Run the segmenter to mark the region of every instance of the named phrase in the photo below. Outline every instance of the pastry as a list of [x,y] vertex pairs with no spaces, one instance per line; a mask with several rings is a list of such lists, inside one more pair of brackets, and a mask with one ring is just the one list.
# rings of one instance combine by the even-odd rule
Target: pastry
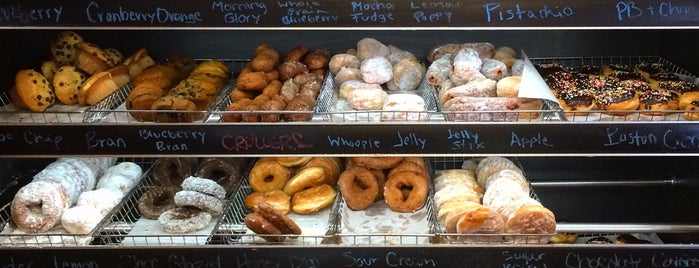
[[81,87],[87,78],[87,75],[73,66],[62,66],[55,73],[52,83],[56,97],[61,103],[69,105],[78,104],[78,95]]
[[13,104],[18,108],[26,108],[32,111],[44,111],[54,103],[56,98],[50,84],[42,74],[32,70],[22,70],[17,72],[15,79],[15,86],[12,88],[10,93]]

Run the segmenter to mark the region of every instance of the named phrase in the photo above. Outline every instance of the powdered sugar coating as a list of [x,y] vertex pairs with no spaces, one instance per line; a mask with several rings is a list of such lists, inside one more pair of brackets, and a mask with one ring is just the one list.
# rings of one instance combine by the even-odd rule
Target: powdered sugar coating
[[90,206],[75,206],[66,210],[65,210],[61,218],[61,223],[64,228],[69,232],[73,234],[88,234],[98,225],[102,218],[98,209]]
[[117,190],[121,192],[125,195],[136,185],[136,181],[132,180],[132,179],[120,174],[110,174],[101,178],[97,183],[96,189],[107,188]]
[[63,187],[58,182],[52,181],[34,181],[22,187],[15,195],[11,205],[11,212],[13,221],[22,231],[34,233],[44,232],[52,228],[58,223],[63,212],[68,206],[68,199]]
[[88,206],[96,208],[100,213],[101,217],[107,215],[121,200],[125,196],[122,192],[116,189],[106,188],[95,189],[97,190],[86,191],[81,193],[75,206]]
[[122,175],[134,181],[139,180],[142,175],[142,168],[138,164],[131,162],[121,162],[121,163],[114,165],[110,167],[104,172],[104,176],[112,174],[117,174]]
[[220,199],[224,199],[226,195],[226,192],[224,188],[216,182],[210,179],[199,177],[194,176],[190,176],[182,182],[181,187],[184,190],[196,191],[210,195]]
[[215,215],[222,214],[224,205],[222,201],[216,197],[199,192],[186,190],[182,190],[177,192],[174,197],[175,204],[180,207],[187,206],[195,207],[206,211]]

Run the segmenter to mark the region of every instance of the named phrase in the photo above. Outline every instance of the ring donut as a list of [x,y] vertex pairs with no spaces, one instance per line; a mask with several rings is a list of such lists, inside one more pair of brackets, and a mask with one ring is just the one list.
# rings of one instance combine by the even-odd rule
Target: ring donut
[[232,193],[235,187],[241,179],[242,170],[247,166],[247,158],[217,158],[213,157],[211,158],[206,158],[201,160],[199,164],[198,169],[195,174],[195,176],[210,179],[215,181],[223,187],[227,193]]
[[326,183],[332,186],[336,185],[337,181],[342,170],[341,169],[340,159],[335,157],[315,157],[309,161],[309,162],[302,166],[302,169],[313,167],[320,167],[325,170],[326,178]]
[[387,177],[389,178],[400,172],[412,172],[419,175],[424,177],[428,177],[428,173],[426,167],[425,169],[424,161],[422,165],[421,165],[413,161],[403,161],[389,170]]
[[300,166],[305,164],[311,160],[311,157],[276,157],[275,160],[285,167],[289,167]]
[[331,185],[323,184],[302,191],[294,194],[291,200],[291,209],[298,214],[308,214],[316,212],[331,205],[334,201],[336,196],[336,192]]
[[174,196],[179,189],[178,187],[170,186],[158,186],[150,189],[143,194],[139,199],[137,203],[137,206],[140,213],[144,218],[156,220],[165,211],[175,208]]
[[272,205],[276,209],[280,211],[284,214],[288,214],[290,210],[291,204],[291,196],[285,192],[281,190],[272,190],[264,192],[253,192],[245,198],[244,202],[247,207],[257,211],[258,202],[263,202]]
[[250,186],[254,191],[263,192],[270,190],[282,190],[289,179],[291,175],[291,170],[272,159],[260,159],[252,168],[249,174],[249,182]]
[[176,205],[180,207],[187,206],[195,207],[210,213],[214,215],[220,215],[223,211],[224,204],[221,200],[213,196],[203,193],[195,191],[187,190],[181,190],[176,193],[174,197],[174,201]]
[[182,182],[181,187],[183,190],[187,190],[199,192],[215,197],[219,199],[224,199],[226,195],[226,192],[224,188],[216,182],[212,180],[199,177],[191,176],[188,177]]
[[300,170],[292,177],[288,181],[283,187],[283,191],[291,195],[309,188],[323,184],[327,181],[326,176],[325,169],[318,167],[309,167]]
[[185,206],[186,207],[177,207],[166,211],[158,217],[158,221],[165,232],[172,233],[187,233],[203,229],[208,226],[212,219],[212,214],[197,208]]
[[400,163],[405,158],[401,157],[356,157],[352,159],[357,166],[365,167],[369,169],[388,169],[394,167]]
[[157,185],[166,186],[180,186],[181,182],[186,178],[193,175],[196,171],[198,164],[197,158],[162,158],[155,163],[152,171],[154,180]]
[[377,200],[380,190],[377,180],[371,171],[360,167],[352,167],[342,172],[339,178],[338,183],[341,192],[346,204],[353,210],[361,210],[365,209],[371,205]]
[[429,190],[429,183],[427,178],[412,172],[401,172],[389,177],[384,188],[384,198],[387,205],[391,210],[398,212],[412,212],[422,207],[425,203]]
[[35,233],[47,231],[55,226],[59,222],[64,209],[68,206],[68,199],[67,195],[59,183],[52,181],[34,181],[22,187],[16,194],[11,205],[11,217],[18,228],[26,232]]

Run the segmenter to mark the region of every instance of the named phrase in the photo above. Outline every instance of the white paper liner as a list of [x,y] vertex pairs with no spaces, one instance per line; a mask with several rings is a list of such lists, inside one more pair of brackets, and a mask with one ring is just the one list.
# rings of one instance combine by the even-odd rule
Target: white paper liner
[[13,104],[8,104],[8,105],[0,107],[0,122],[5,123],[83,123],[84,113],[88,108],[88,106],[71,105],[55,104],[42,112],[33,112],[33,111],[17,109]]
[[426,206],[411,213],[405,213],[395,212],[389,209],[383,200],[375,202],[368,208],[359,211],[353,210],[347,206],[342,202],[340,207],[341,223],[340,233],[342,235],[341,244],[384,244],[395,245],[426,244],[430,244],[428,212]]
[[133,227],[129,233],[125,235],[121,243],[122,245],[135,246],[170,246],[193,245],[205,245],[212,233],[219,218],[213,218],[207,227],[193,232],[178,234],[165,232],[162,228],[160,223],[156,220],[142,218],[135,222]]
[[40,233],[28,233],[23,231],[8,224],[0,233],[0,245],[5,246],[67,246],[78,246],[87,245],[92,241],[93,237],[90,235],[78,235],[67,232],[60,224],[46,232]]

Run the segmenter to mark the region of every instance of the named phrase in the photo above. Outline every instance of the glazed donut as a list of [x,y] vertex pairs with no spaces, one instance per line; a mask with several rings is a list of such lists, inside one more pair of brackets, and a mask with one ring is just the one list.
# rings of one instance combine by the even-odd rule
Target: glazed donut
[[215,181],[222,186],[227,193],[232,193],[236,185],[241,179],[242,171],[246,166],[248,162],[248,158],[205,158],[200,161],[198,168],[194,176],[211,179]]
[[331,185],[323,184],[321,185],[312,187],[294,194],[291,200],[291,210],[298,214],[308,214],[316,212],[331,205],[334,201],[337,194]]
[[194,158],[162,158],[155,163],[152,169],[153,178],[156,184],[162,186],[179,186],[184,179],[194,174],[198,165],[198,160]]
[[403,161],[404,157],[356,157],[351,160],[357,165],[361,167],[365,167],[369,169],[388,169],[394,167]]
[[342,170],[340,159],[336,157],[313,157],[307,164],[303,165],[301,169],[312,167],[320,167],[324,169],[325,176],[326,180],[325,183],[332,186],[336,185],[337,181]]
[[391,210],[398,212],[412,212],[422,207],[425,203],[429,190],[429,179],[412,172],[400,172],[391,177],[389,177],[384,188],[384,198],[387,205]]
[[199,177],[191,176],[188,177],[182,182],[181,187],[184,190],[194,191],[203,193],[214,197],[220,199],[224,199],[226,195],[226,192],[224,188],[216,182],[212,180]]
[[344,170],[339,177],[338,182],[342,195],[347,206],[354,210],[363,210],[373,204],[379,194],[379,188],[378,183],[374,175],[367,169],[359,167],[352,167]]
[[95,190],[82,192],[76,203],[76,206],[88,206],[93,207],[99,210],[101,216],[105,216],[121,201],[124,196],[123,192],[114,189],[108,188],[100,188]]
[[61,224],[65,230],[72,234],[89,234],[99,223],[102,220],[103,216],[97,208],[89,206],[74,206],[65,210],[61,217]]
[[291,171],[286,167],[282,165],[278,162],[272,159],[267,159],[263,158],[256,163],[250,171],[249,176],[249,182],[250,186],[254,191],[263,192],[276,189],[279,190],[283,189],[291,175]]
[[140,213],[144,218],[156,220],[164,212],[176,207],[174,200],[174,197],[179,188],[174,186],[156,186],[145,192],[139,199],[137,203],[137,206]]
[[186,207],[178,207],[165,211],[158,217],[158,221],[165,232],[172,233],[186,233],[203,229],[208,226],[212,219],[212,214],[194,207]]
[[290,210],[291,204],[291,196],[285,192],[281,190],[270,190],[265,192],[253,192],[245,198],[244,202],[247,207],[256,210],[259,203],[262,202],[272,205],[276,209],[284,214],[288,214]]
[[222,201],[214,196],[199,192],[195,191],[187,190],[181,190],[176,193],[174,197],[174,201],[177,206],[182,207],[186,206],[195,207],[210,213],[214,215],[220,215],[223,211],[224,205]]
[[310,158],[312,157],[276,157],[275,160],[281,164],[286,167],[300,166],[305,164],[312,159]]
[[244,217],[244,222],[247,227],[252,231],[257,234],[263,235],[261,237],[269,242],[282,242],[285,238],[285,236],[280,236],[283,232],[268,220],[261,215],[257,213],[250,213]]
[[299,226],[291,219],[284,214],[277,210],[269,204],[262,202],[258,204],[258,208],[255,212],[259,213],[261,215],[271,223],[275,226],[280,229],[283,234],[287,234],[300,235],[302,232]]
[[64,209],[69,206],[67,194],[64,189],[58,182],[50,181],[34,181],[22,187],[15,195],[11,205],[11,216],[17,227],[23,231],[33,233],[45,232],[54,227],[59,221]]
[[283,187],[283,191],[291,195],[309,188],[323,184],[327,181],[325,171],[322,167],[310,167],[299,170]]

